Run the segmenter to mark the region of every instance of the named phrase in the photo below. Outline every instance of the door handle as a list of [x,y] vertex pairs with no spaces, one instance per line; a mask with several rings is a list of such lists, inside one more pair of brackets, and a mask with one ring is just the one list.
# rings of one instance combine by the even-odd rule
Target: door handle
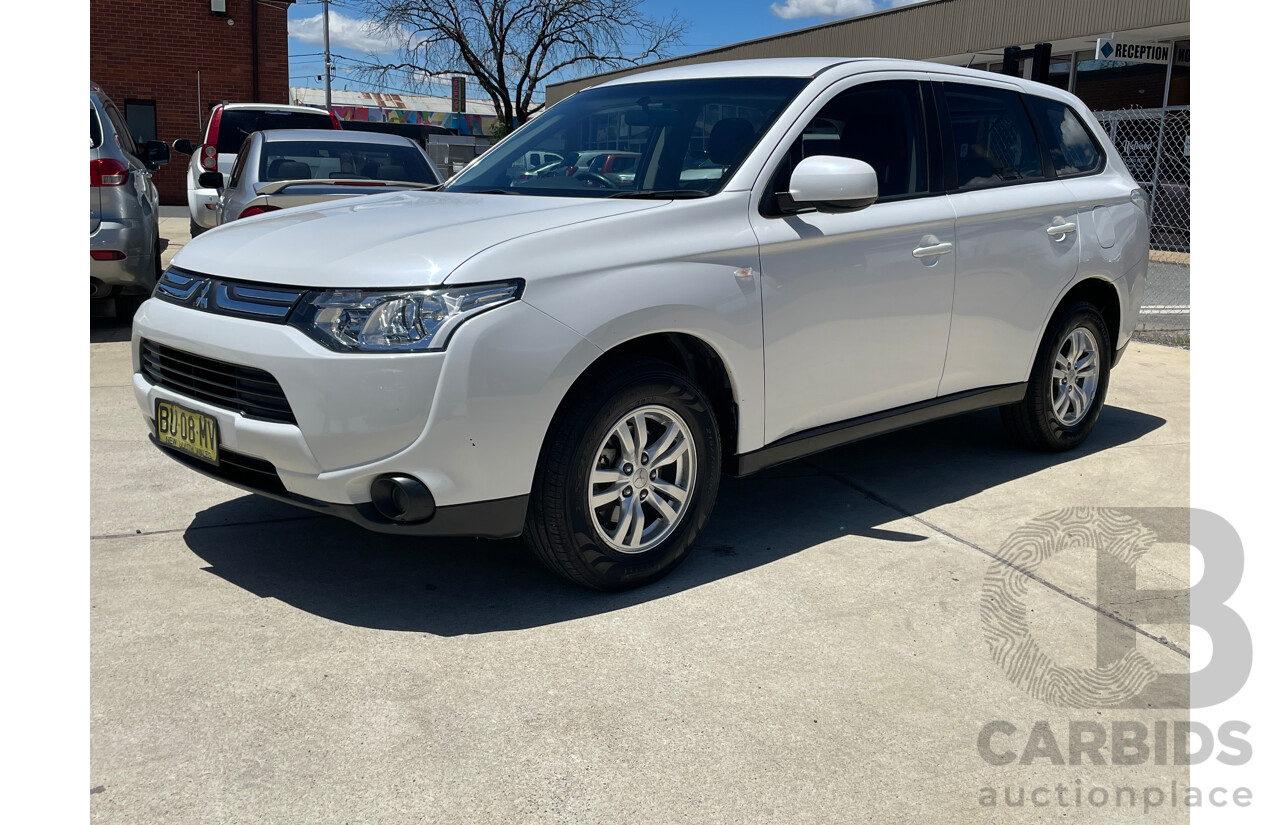
[[1057,241],[1063,240],[1067,234],[1077,231],[1077,225],[1071,222],[1053,223],[1046,228],[1046,233]]
[[920,259],[943,255],[951,252],[955,246],[949,242],[941,242],[915,248],[912,253],[915,258]]

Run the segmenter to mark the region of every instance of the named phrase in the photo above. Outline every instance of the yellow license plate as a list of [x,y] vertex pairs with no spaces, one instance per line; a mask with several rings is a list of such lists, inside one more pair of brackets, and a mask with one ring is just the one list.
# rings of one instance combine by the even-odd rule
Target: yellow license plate
[[216,418],[190,410],[168,401],[157,400],[156,415],[157,438],[162,443],[214,464],[218,463],[219,434]]

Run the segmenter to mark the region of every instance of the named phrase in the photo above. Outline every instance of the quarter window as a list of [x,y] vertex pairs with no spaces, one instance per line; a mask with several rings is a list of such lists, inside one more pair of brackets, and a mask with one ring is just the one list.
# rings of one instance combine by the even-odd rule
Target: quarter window
[[115,133],[115,137],[118,145],[125,152],[136,157],[139,154],[125,120],[116,107],[108,101],[104,103],[104,109]]
[[1028,95],[1025,99],[1047,143],[1051,161],[1058,176],[1064,177],[1091,173],[1101,168],[1102,158],[1097,145],[1086,126],[1070,107],[1062,103],[1044,98]]
[[226,188],[236,188],[238,185],[249,154],[247,145],[245,147],[246,151],[238,153],[230,171],[229,180]]
[[1043,179],[1044,175],[1039,147],[1029,118],[1018,94],[1008,90],[951,83],[944,83],[943,87],[952,131],[952,153],[957,175],[958,189],[975,189]]

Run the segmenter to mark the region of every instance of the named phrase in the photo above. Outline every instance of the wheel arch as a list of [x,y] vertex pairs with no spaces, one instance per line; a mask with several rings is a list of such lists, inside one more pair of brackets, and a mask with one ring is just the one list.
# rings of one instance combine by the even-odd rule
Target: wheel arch
[[688,375],[711,401],[721,441],[721,455],[727,458],[736,455],[738,439],[738,408],[733,379],[722,355],[703,338],[685,332],[666,331],[645,334],[619,343],[604,351],[576,378],[562,397],[544,441],[543,448],[557,421],[574,398],[607,371],[626,361],[641,358],[652,358],[666,363]]
[[1097,277],[1090,277],[1076,283],[1063,294],[1046,320],[1042,330],[1041,342],[1051,327],[1054,319],[1066,308],[1080,300],[1094,305],[1102,316],[1110,339],[1111,356],[1114,362],[1117,353],[1121,321],[1121,298],[1118,288],[1113,282]]

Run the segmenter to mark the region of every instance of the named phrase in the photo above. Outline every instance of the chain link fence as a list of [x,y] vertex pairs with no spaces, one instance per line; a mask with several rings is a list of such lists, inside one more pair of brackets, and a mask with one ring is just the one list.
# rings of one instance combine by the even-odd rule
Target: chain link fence
[[1190,113],[1188,107],[1095,112],[1134,177],[1151,195],[1151,242],[1152,256],[1137,329],[1158,335],[1190,334]]
[[1190,107],[1170,107],[1161,109],[1139,109],[1095,112],[1134,177],[1151,195],[1152,249],[1183,253],[1190,253]]

